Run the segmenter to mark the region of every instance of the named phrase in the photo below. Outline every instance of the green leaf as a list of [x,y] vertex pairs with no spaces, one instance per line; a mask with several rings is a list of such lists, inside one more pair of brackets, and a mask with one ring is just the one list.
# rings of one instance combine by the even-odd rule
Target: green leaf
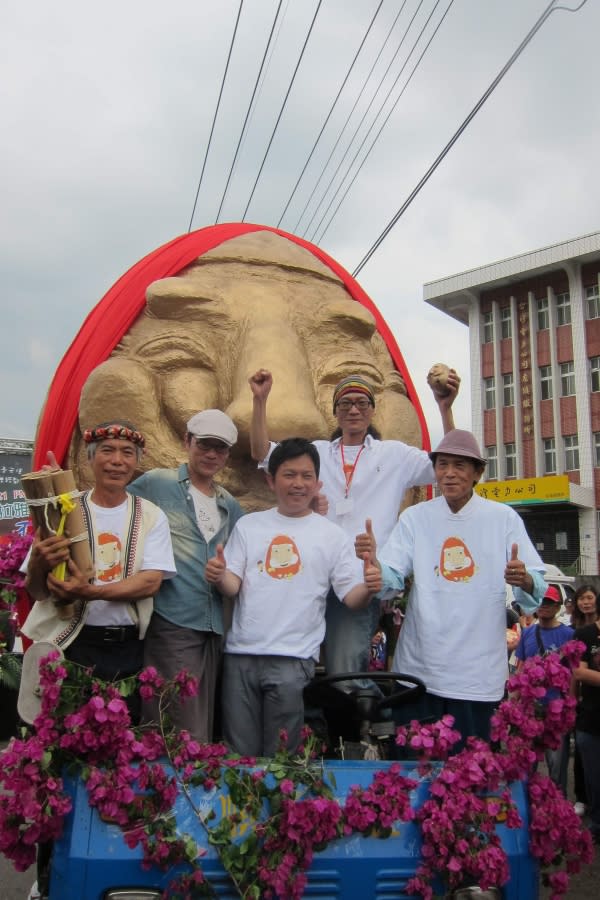
[[0,685],[10,690],[17,691],[19,687],[21,674],[21,663],[20,659],[9,652],[2,652],[0,649]]

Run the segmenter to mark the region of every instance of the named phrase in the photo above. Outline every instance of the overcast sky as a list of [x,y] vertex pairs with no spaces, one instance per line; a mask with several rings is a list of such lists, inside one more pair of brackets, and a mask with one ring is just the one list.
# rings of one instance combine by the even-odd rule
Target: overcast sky
[[[238,7],[238,0],[106,0],[101,4],[4,0],[0,17],[0,115],[2,339],[0,438],[31,438],[54,370],[89,311],[121,274],[145,254],[187,230]],[[598,170],[600,147],[598,52],[600,3],[590,0],[576,13],[557,11],[551,15],[358,278],[394,332],[424,406],[434,444],[441,432],[424,377],[435,361],[453,363],[463,376],[466,387],[456,405],[457,425],[470,426],[468,330],[422,302],[422,283],[600,229]],[[545,9],[547,0],[455,0],[328,232],[317,242],[351,272]],[[380,0],[324,0],[245,220],[275,226]],[[214,223],[278,0],[245,0],[193,226],[197,228]],[[318,0],[283,0],[277,40],[219,221],[241,220]],[[402,1],[385,1],[329,126],[280,227],[302,234],[319,198],[318,192],[297,228],[298,219]],[[420,0],[406,0],[404,11],[332,161],[337,165]],[[382,100],[404,62],[436,0],[424,0],[379,96]],[[441,0],[382,114],[386,115],[450,0]],[[306,236],[310,238],[324,211],[322,206]],[[322,182],[323,191],[334,171],[329,168]]]

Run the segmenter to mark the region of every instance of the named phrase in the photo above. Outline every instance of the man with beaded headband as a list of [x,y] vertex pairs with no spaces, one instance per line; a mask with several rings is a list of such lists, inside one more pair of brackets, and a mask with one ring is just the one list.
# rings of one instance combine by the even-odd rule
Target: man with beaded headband
[[[27,588],[36,602],[22,629],[25,636],[34,641],[51,641],[62,649],[66,658],[93,669],[96,676],[107,681],[136,674],[143,666],[143,640],[152,610],[153,598],[164,578],[170,578],[176,573],[166,515],[151,502],[133,496],[126,491],[141,459],[145,442],[141,433],[128,422],[113,420],[85,430],[83,435],[94,477],[94,487],[82,495],[81,501],[95,568],[94,573],[82,572],[69,556],[69,539],[56,535],[34,541],[27,569]],[[67,579],[60,582],[52,571],[61,561],[67,564]],[[73,610],[72,616],[66,620],[60,616],[60,604],[68,604]],[[106,547],[110,547],[110,565],[104,565]],[[48,453],[51,466],[56,464],[53,453]]]

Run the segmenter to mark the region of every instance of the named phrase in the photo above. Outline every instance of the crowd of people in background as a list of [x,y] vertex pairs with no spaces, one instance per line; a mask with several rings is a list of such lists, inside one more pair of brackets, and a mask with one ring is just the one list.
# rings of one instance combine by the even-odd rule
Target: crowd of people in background
[[563,603],[557,588],[551,585],[547,588],[541,604],[528,623],[521,615],[522,627],[514,652],[517,662],[516,672],[520,671],[525,660],[533,656],[557,652],[563,645],[572,640],[581,641],[585,646],[581,664],[574,672],[571,690],[577,701],[575,731],[573,735],[566,735],[557,750],[546,751],[546,762],[549,775],[567,796],[568,763],[572,752],[573,764],[574,810],[580,816],[589,816],[591,830],[597,843],[600,836],[600,599],[593,584],[581,584]]
[[592,585],[582,585],[576,591],[573,604],[572,621],[575,631],[575,638],[586,646],[580,667],[574,671],[575,691],[578,702],[575,735],[575,777],[576,811],[582,814],[587,810],[590,820],[590,827],[597,843],[600,839],[600,599]]

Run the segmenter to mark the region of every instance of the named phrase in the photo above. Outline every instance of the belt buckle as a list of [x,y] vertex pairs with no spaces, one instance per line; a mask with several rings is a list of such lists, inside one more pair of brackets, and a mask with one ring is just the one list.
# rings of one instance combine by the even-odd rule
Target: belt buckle
[[115,642],[123,642],[124,638],[124,630],[123,626],[110,626],[105,628],[104,641],[112,643]]

